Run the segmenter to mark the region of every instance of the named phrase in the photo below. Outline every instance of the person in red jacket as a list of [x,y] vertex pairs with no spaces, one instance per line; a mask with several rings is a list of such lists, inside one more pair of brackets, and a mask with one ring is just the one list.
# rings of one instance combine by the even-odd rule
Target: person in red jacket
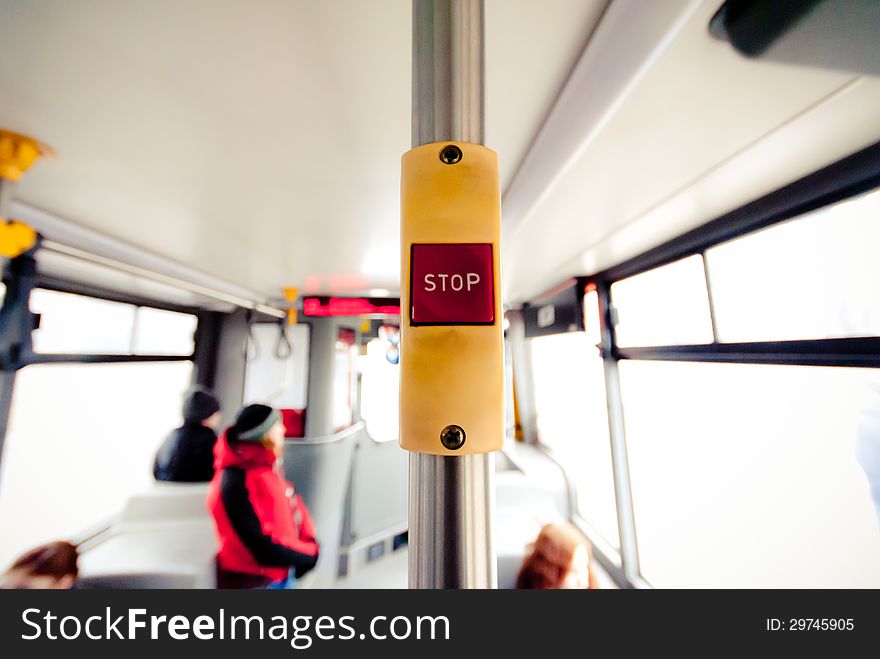
[[284,428],[279,411],[265,405],[253,404],[244,408],[215,445],[215,474],[209,488],[207,505],[214,518],[219,547],[218,560],[218,588],[278,588],[293,587],[296,579],[301,577],[316,565],[319,550],[314,527],[308,510],[299,496],[294,494],[293,485],[284,479],[276,468],[284,443]]

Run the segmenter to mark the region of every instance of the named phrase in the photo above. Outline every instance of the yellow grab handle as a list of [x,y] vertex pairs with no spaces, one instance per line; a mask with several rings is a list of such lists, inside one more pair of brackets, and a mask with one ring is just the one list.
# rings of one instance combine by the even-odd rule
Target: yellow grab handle
[[50,147],[32,138],[9,131],[0,129],[0,177],[13,181],[18,181],[21,177],[40,156],[44,155],[53,156],[54,152]]
[[37,233],[28,225],[22,222],[16,221],[8,221],[0,223],[0,256],[8,258],[14,258],[24,253],[33,247],[37,241]]

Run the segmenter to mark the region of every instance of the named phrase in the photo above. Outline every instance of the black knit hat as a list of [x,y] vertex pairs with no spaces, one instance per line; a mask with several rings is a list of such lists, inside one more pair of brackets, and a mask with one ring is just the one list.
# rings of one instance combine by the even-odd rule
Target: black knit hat
[[215,395],[209,390],[203,387],[196,386],[188,392],[183,405],[183,413],[184,421],[188,422],[199,423],[205,420],[220,410],[220,405]]
[[273,425],[281,420],[281,413],[269,406],[261,404],[252,404],[243,408],[238,414],[232,428],[235,441],[258,441],[262,439]]

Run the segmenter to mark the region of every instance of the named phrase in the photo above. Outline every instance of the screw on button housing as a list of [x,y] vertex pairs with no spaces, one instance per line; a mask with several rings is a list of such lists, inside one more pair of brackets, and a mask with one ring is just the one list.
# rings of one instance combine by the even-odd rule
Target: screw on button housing
[[439,155],[441,161],[446,164],[455,164],[461,161],[463,155],[461,149],[454,145],[448,145],[442,148]]
[[464,445],[466,438],[466,434],[463,428],[457,425],[448,425],[440,432],[440,439],[443,446],[449,450],[458,450]]

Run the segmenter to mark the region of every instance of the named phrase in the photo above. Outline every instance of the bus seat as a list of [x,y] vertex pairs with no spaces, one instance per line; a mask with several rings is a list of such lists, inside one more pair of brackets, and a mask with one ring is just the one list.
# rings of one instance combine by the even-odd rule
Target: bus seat
[[[508,439],[496,460],[496,474],[508,472],[518,473],[526,477],[529,485],[522,493],[532,497],[536,490],[553,499],[555,506],[565,518],[570,517],[574,512],[574,493],[563,466],[543,449],[538,446]],[[517,493],[512,490],[509,496],[513,496]]]
[[365,430],[359,437],[355,450],[353,462],[350,493],[347,506],[343,544],[347,547],[365,539],[389,537],[403,532],[407,526],[408,496],[408,455],[396,441],[377,442]]
[[510,471],[519,471],[519,469],[514,461],[502,450],[497,452],[495,456],[495,472]]
[[188,519],[209,519],[210,515],[205,504],[209,483],[182,483],[156,482],[149,490],[141,494],[131,496],[127,501],[117,523],[124,524],[153,521],[162,521]]
[[319,588],[332,586],[337,576],[339,551],[346,496],[349,487],[355,443],[364,431],[364,423],[358,423],[330,437],[287,441],[284,452],[284,468],[287,479],[294,483],[296,490],[310,510],[314,521],[320,546],[319,560],[314,570],[301,581],[299,587],[315,587]]
[[528,552],[527,548],[537,537],[542,527],[548,523],[566,521],[570,513],[570,494],[561,469],[552,459],[537,447],[516,442],[507,442],[503,450],[504,467],[496,470],[495,478],[496,490],[496,503],[495,546],[497,554],[498,587],[502,589],[514,588],[520,567]]
[[124,574],[104,574],[82,577],[77,581],[77,587],[81,589],[190,589],[197,588],[193,575],[182,573],[126,573]]
[[[213,588],[215,581],[214,561],[217,549],[211,519],[197,521],[145,522],[114,527],[109,538],[83,554],[80,559],[80,580],[95,587],[156,588],[170,587],[179,588]],[[165,586],[171,580],[175,581],[173,586]],[[126,584],[117,587],[111,584]]]
[[305,422],[305,409],[280,408],[279,410],[282,416],[282,421],[285,427],[285,438],[301,438],[304,436]]
[[212,588],[215,582],[214,559],[217,549],[212,519],[205,505],[208,484],[156,483],[148,491],[129,498],[119,516],[111,526],[108,537],[83,553],[80,559],[80,581],[85,588]]

